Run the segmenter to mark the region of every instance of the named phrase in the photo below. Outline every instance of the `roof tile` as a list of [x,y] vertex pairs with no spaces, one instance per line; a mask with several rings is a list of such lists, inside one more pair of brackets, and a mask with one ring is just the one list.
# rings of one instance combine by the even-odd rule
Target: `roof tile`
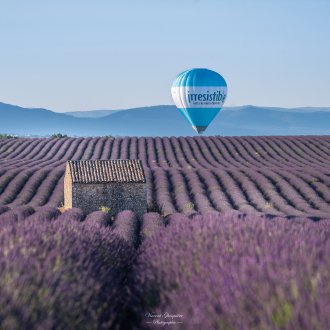
[[132,160],[128,159],[126,160],[118,159],[116,160],[71,160],[67,161],[70,171],[73,183],[97,183],[120,182],[137,182],[144,183],[146,182],[141,160]]

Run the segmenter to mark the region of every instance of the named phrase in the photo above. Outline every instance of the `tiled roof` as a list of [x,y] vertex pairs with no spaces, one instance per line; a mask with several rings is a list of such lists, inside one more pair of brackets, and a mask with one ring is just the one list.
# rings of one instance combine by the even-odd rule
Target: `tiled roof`
[[141,160],[123,160],[119,159],[117,160],[69,160],[68,162],[73,183],[97,183],[120,182],[136,182],[142,183],[146,182]]

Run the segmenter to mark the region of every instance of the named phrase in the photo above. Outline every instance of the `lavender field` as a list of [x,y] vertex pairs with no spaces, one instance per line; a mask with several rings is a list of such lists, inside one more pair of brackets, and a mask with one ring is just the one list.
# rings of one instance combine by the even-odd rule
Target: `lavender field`
[[194,214],[214,211],[224,213],[232,210],[245,213],[261,214],[265,213],[281,216],[305,216],[322,218],[328,217],[330,210],[330,136],[321,136],[293,137],[218,137],[154,138],[75,138],[41,139],[0,139],[0,206],[6,206],[12,209],[26,204],[33,207],[46,206],[60,206],[63,202],[63,184],[65,163],[67,159],[141,159],[146,173],[148,192],[148,209],[166,215],[174,213]]
[[[155,329],[159,328],[182,329],[330,329],[330,323],[330,164],[330,136],[307,137],[223,137],[171,138],[74,138],[24,139],[18,138],[0,139],[0,329]],[[113,218],[101,211],[85,214],[79,208],[62,212],[64,167],[67,159],[112,159],[141,158],[147,179],[148,199],[148,212],[140,219],[131,210],[123,211]]]

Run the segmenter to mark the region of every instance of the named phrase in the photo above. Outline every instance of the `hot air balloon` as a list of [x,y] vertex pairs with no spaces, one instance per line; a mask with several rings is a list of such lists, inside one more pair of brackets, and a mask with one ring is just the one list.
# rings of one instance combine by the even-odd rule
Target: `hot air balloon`
[[202,134],[218,113],[225,101],[227,94],[227,85],[223,77],[216,72],[206,69],[197,68],[185,71],[179,74],[174,81],[171,89],[172,97],[177,107],[198,134]]

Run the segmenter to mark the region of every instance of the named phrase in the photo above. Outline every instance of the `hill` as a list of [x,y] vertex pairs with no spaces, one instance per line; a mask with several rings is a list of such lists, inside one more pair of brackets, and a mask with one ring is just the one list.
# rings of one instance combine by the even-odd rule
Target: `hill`
[[114,113],[118,111],[119,110],[89,110],[87,111],[79,111],[65,112],[65,114],[75,117],[80,118],[101,118],[109,115]]
[[[73,136],[98,136],[102,135],[125,136],[175,136],[196,135],[184,118],[174,106],[157,106],[137,108],[113,112],[109,115],[100,117],[100,113],[91,117],[78,118],[69,114],[59,113],[44,109],[31,109],[0,103],[0,132],[9,134],[46,136],[59,132]],[[221,111],[206,131],[207,135],[247,136],[256,135],[330,135],[330,113],[329,109],[312,108],[304,109],[264,108],[252,106],[241,106],[243,107],[227,108]]]

